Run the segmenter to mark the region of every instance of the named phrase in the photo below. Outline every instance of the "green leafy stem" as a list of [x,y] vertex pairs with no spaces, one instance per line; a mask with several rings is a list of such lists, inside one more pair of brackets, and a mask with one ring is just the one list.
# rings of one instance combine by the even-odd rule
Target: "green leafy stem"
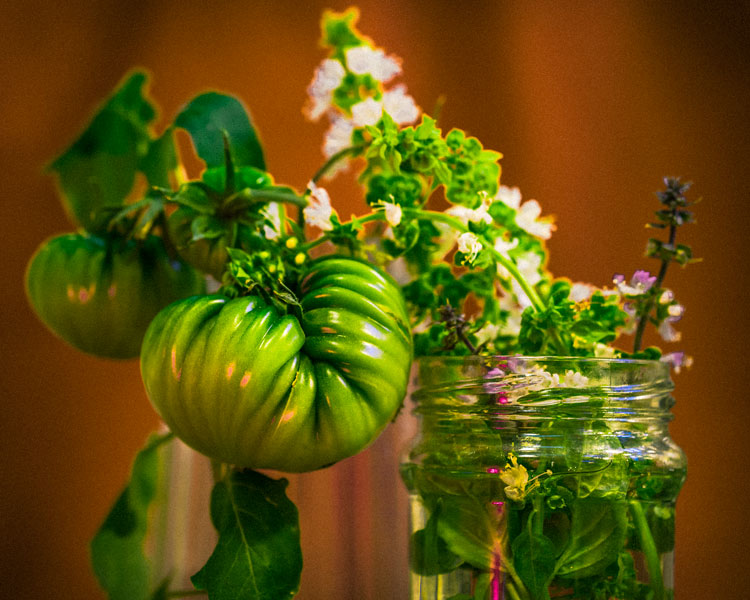
[[[534,287],[528,283],[512,260],[495,249],[492,243],[481,234],[476,236],[481,244],[484,251],[488,252],[497,263],[504,267],[517,282],[529,299],[534,309],[538,312],[543,312],[546,307],[544,302]],[[418,208],[404,208],[402,210],[403,217],[415,219],[427,219],[435,223],[442,223],[461,233],[473,233],[467,225],[457,218],[442,212]],[[341,225],[348,226],[353,224],[359,227],[371,222],[386,220],[384,211],[376,211],[362,217],[355,217]],[[307,252],[314,247],[335,239],[335,233],[325,233],[317,239],[300,246],[300,250]],[[556,348],[560,354],[567,354],[567,349],[556,329],[552,328],[548,332]],[[344,151],[340,151],[340,155],[345,156]]]

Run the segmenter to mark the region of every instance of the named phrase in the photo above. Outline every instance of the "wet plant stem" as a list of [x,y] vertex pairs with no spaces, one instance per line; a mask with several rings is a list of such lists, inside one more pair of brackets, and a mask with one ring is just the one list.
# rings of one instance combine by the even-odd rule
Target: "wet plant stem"
[[646,562],[647,570],[649,574],[649,584],[653,592],[652,600],[665,600],[665,591],[661,566],[657,549],[648,524],[643,508],[640,502],[636,500],[631,500],[629,504],[635,527],[638,537]]

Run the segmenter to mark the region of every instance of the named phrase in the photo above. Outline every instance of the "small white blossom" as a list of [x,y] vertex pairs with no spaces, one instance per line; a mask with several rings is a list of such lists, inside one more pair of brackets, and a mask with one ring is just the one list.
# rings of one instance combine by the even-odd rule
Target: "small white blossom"
[[402,209],[400,205],[394,203],[384,202],[384,206],[386,221],[393,227],[397,226],[401,222],[402,214]]
[[518,226],[528,232],[529,234],[545,240],[550,238],[554,225],[550,222],[537,220],[541,213],[541,207],[536,200],[530,200],[522,204],[515,217],[515,221]]
[[[534,286],[542,280],[541,268],[542,266],[542,259],[540,255],[535,252],[527,252],[516,257],[516,265],[520,273],[529,286]],[[532,305],[531,301],[521,287],[517,281],[513,278],[512,283],[512,288],[522,307],[526,308]]]
[[477,255],[482,249],[482,245],[475,234],[467,232],[460,235],[457,240],[457,243],[459,251],[466,255],[466,261],[470,263],[473,262]]
[[276,203],[270,203],[263,212],[264,217],[270,221],[270,225],[263,225],[264,235],[266,239],[275,239],[279,237],[279,233],[281,229],[281,218],[279,212],[279,205]]
[[667,342],[676,342],[681,340],[681,333],[677,331],[672,327],[672,323],[673,319],[668,317],[659,326],[657,330],[662,339]]
[[353,125],[357,127],[363,127],[367,125],[374,125],[379,121],[382,116],[383,108],[383,104],[371,98],[366,99],[351,106],[352,120]]
[[674,298],[674,295],[672,291],[668,290],[664,290],[659,299],[659,303],[662,304],[668,304],[672,302]]
[[615,357],[616,353],[615,349],[605,344],[601,343],[596,343],[594,347],[594,356],[600,358],[611,358]]
[[331,59],[325,59],[316,70],[312,81],[308,87],[307,92],[309,97],[308,104],[306,108],[306,116],[313,121],[317,121],[331,106],[332,95],[334,90],[339,87],[345,75],[345,70],[343,66],[339,61]]
[[567,296],[574,302],[584,302],[589,299],[594,292],[594,287],[586,283],[574,283],[570,288],[570,294]]
[[328,158],[340,151],[351,146],[352,142],[351,139],[354,127],[351,121],[342,117],[337,116],[332,119],[331,125],[325,136],[323,148],[323,154]]
[[[513,238],[509,243],[502,236],[495,239],[494,249],[501,255],[510,260],[509,251],[513,249],[518,245],[519,241],[517,238]],[[512,276],[503,265],[498,262],[497,269],[498,276],[504,279],[508,279]]]
[[331,223],[332,209],[329,195],[325,188],[317,186],[311,181],[307,184],[310,191],[310,203],[303,210],[304,219],[307,224],[318,228],[324,231],[331,231],[334,225]]
[[518,210],[521,204],[521,193],[518,187],[511,188],[503,185],[500,186],[496,195],[496,199],[500,201],[507,206],[513,209]]
[[589,379],[585,376],[578,372],[574,372],[573,370],[567,370],[563,382],[561,383],[561,387],[577,387],[575,388],[585,387],[588,383]]
[[684,307],[679,304],[671,304],[667,310],[670,317],[681,317],[684,313]]
[[468,222],[492,224],[493,220],[491,216],[488,212],[489,207],[491,204],[491,199],[485,194],[479,207],[475,209],[472,209],[462,205],[453,205],[444,212],[460,220],[464,225],[468,225]]
[[478,344],[481,345],[487,342],[495,340],[498,336],[500,332],[500,327],[492,323],[486,322],[475,334]]
[[375,79],[382,82],[387,82],[402,71],[398,58],[386,56],[382,49],[375,49],[365,45],[350,48],[345,52],[347,67],[353,73],[359,75],[369,74]]
[[516,211],[515,222],[517,226],[523,229],[528,233],[541,239],[549,239],[554,228],[554,224],[548,221],[542,220],[538,220],[541,213],[541,207],[536,200],[530,200],[522,204],[521,201],[522,196],[518,187],[511,188],[504,186],[500,186],[495,198]]
[[509,313],[505,323],[501,328],[499,333],[504,335],[517,336],[521,329],[522,315],[523,309],[513,297],[512,295],[508,294],[500,298],[498,302],[499,308]]
[[406,87],[401,84],[383,94],[383,108],[397,124],[401,125],[413,123],[417,120],[421,112],[419,108],[412,97],[406,93]]

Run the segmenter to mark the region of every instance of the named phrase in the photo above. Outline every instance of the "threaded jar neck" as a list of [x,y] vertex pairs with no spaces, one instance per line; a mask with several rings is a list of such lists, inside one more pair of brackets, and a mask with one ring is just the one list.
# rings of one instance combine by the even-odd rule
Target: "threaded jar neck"
[[659,361],[565,357],[428,357],[417,360],[414,369],[416,388],[412,395],[415,413],[424,417],[452,414],[468,416],[474,414],[485,416],[545,419],[591,419],[666,422],[672,419],[670,411],[674,403],[671,394],[673,386],[668,365]]

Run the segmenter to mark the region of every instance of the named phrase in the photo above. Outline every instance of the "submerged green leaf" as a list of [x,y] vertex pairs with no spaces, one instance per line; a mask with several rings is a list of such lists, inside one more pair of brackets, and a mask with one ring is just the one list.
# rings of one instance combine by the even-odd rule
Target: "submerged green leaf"
[[455,554],[465,561],[480,569],[490,569],[493,564],[495,544],[495,527],[486,507],[477,499],[470,497],[446,497],[438,522],[438,534],[446,543],[451,552]]
[[205,589],[212,600],[276,600],[293,597],[298,590],[302,566],[297,509],[284,493],[288,483],[286,479],[275,480],[252,470],[234,471],[227,479],[218,482],[213,489],[211,501],[211,518],[219,534],[217,546],[206,564],[191,580],[198,589]]
[[515,538],[512,544],[513,560],[514,567],[534,599],[549,599],[547,588],[555,567],[555,547],[551,540],[540,534],[533,534],[525,530]]
[[438,535],[438,522],[442,506],[442,500],[438,499],[434,510],[423,529],[416,531],[411,537],[409,546],[410,550],[410,564],[412,572],[425,576],[431,576],[450,572],[456,569],[464,561],[449,550],[445,541]]
[[226,135],[234,166],[251,166],[265,171],[265,163],[262,149],[257,134],[249,116],[241,102],[232,96],[215,92],[207,92],[196,97],[183,108],[175,120],[175,126],[183,128],[189,133],[199,157],[204,160],[208,168],[223,166],[225,162],[224,134]]
[[619,552],[624,544],[627,531],[626,501],[612,501],[605,499],[586,498],[574,501],[572,508],[570,539],[569,545],[558,560],[555,570],[558,576],[579,578],[597,574],[616,560]]
[[110,600],[146,600],[152,597],[152,589],[163,585],[155,586],[149,562],[144,553],[144,544],[148,523],[148,510],[156,496],[159,477],[159,459],[158,452],[164,443],[172,439],[172,434],[151,435],[146,445],[137,455],[133,464],[130,481],[118,498],[106,519],[91,542],[91,558],[94,572],[101,586],[107,593]]

